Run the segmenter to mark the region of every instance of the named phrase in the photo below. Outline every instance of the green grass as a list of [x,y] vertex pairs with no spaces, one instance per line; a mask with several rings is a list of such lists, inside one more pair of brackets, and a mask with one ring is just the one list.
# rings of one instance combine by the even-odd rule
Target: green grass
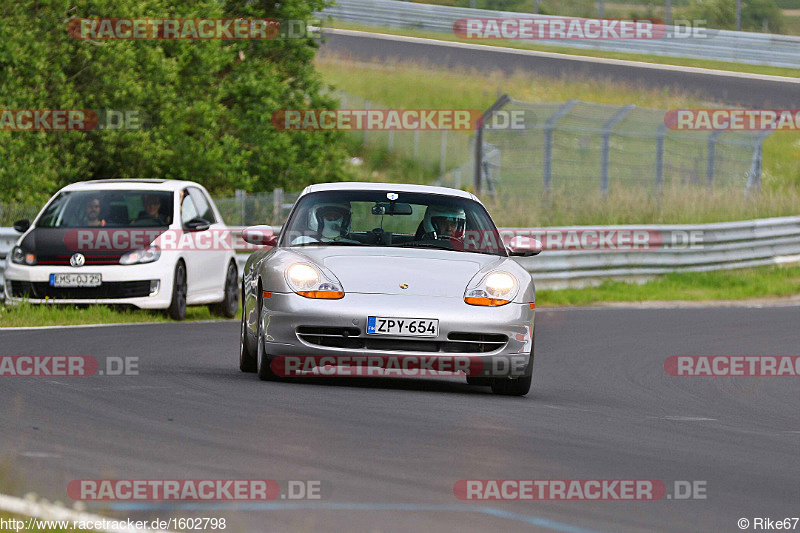
[[794,296],[800,294],[800,266],[790,266],[780,267],[772,266],[747,269],[708,272],[676,273],[668,274],[643,284],[637,284],[613,281],[605,281],[599,286],[580,289],[546,290],[537,291],[536,299],[537,307],[580,306],[615,302],[688,301],[739,300],[758,298],[773,298]]
[[[165,312],[157,311],[133,309],[119,309],[102,305],[93,305],[82,307],[67,305],[35,305],[24,303],[18,306],[0,306],[0,327],[29,327],[46,326],[133,323],[173,322]],[[212,315],[207,307],[203,306],[187,307],[186,320],[190,321],[209,320],[224,320],[219,317]]]
[[[800,77],[800,69],[785,68],[762,65],[743,64],[720,61],[678,57],[674,57],[595,50],[590,50],[554,45],[539,44],[526,41],[504,40],[468,40],[460,39],[451,33],[425,31],[408,28],[388,28],[333,20],[324,25],[335,28],[434,39],[445,41],[470,43],[517,49],[532,50],[590,57],[596,57],[701,68],[769,75],[792,77]],[[787,26],[794,28],[794,21],[790,21]]]

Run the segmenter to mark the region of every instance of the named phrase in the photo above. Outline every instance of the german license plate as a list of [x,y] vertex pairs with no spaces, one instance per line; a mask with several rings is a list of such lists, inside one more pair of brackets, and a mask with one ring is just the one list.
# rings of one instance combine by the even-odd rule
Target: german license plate
[[408,318],[368,316],[367,334],[405,336],[428,337],[433,337],[438,336],[438,320],[434,319]]
[[102,285],[102,278],[101,274],[78,274],[71,273],[67,274],[51,274],[50,276],[49,285],[55,287],[96,287]]

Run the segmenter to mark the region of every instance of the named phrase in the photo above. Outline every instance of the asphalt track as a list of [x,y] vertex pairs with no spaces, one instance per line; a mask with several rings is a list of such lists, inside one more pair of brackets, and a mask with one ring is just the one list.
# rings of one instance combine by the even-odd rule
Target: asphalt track
[[633,86],[689,92],[710,100],[754,108],[800,108],[800,79],[753,75],[628,61],[611,60],[542,52],[517,50],[507,48],[394,36],[343,30],[326,30],[322,51],[362,61],[375,61],[402,60],[449,67],[459,67],[481,71],[527,72],[537,76],[552,78],[604,78],[626,83]]
[[[485,388],[471,388],[459,379],[400,379],[334,378],[296,383],[265,383],[237,369],[238,322],[167,324],[0,332],[0,355],[52,355],[139,356],[139,376],[78,378],[0,377],[0,465],[15,482],[6,482],[3,491],[18,495],[33,490],[49,499],[71,503],[65,488],[72,479],[230,479],[323,480],[331,491],[322,502],[234,504],[204,503],[186,507],[147,503],[90,505],[89,510],[126,518],[181,516],[228,517],[228,531],[610,531],[738,531],[737,519],[797,517],[800,512],[800,381],[791,377],[733,378],[681,378],[668,376],[662,366],[667,356],[703,354],[798,354],[798,307],[771,308],[556,310],[537,312],[534,388],[526,398],[496,397]],[[707,499],[645,502],[577,501],[461,502],[452,493],[457,479],[660,479],[671,493],[674,480],[706,481]]]

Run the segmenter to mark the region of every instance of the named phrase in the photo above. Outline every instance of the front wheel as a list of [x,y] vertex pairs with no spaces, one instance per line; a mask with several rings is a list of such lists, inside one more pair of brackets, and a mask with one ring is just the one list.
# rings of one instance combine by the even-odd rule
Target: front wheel
[[509,396],[524,396],[529,392],[532,384],[532,376],[534,360],[534,352],[532,347],[528,365],[526,367],[523,376],[515,379],[504,378],[504,377],[491,379],[491,389],[494,394]]
[[247,334],[245,315],[246,311],[243,309],[242,315],[240,336],[239,365],[241,371],[247,373],[253,373],[257,371],[257,361],[248,348],[246,340],[246,332]]
[[183,262],[179,260],[175,270],[172,298],[168,311],[169,316],[174,320],[181,321],[185,319],[186,315],[186,298],[188,289],[187,284],[186,268]]
[[238,284],[238,271],[235,264],[231,262],[228,267],[226,277],[224,289],[224,301],[208,306],[212,314],[229,318],[235,317],[239,305],[238,298],[239,291]]

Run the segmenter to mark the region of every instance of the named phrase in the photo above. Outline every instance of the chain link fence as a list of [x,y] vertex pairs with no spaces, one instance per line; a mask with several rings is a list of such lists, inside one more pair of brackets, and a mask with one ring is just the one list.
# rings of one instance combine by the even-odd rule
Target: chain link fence
[[[434,173],[443,174],[469,156],[470,152],[469,145],[471,134],[459,131],[437,130],[366,130],[348,132],[349,135],[356,136],[367,146],[373,149],[384,149],[388,152],[399,154],[405,158],[433,169]],[[362,97],[344,92],[335,92],[340,100],[340,109],[389,109],[389,107],[369,100]]]
[[[474,141],[470,144],[471,156],[461,166],[445,173],[438,182],[444,186],[457,186],[470,182],[477,191],[515,195],[546,196],[555,189],[570,193],[606,194],[619,188],[646,188],[658,193],[664,188],[682,185],[698,185],[709,188],[738,187],[747,190],[760,188],[763,148],[763,141],[770,133],[755,131],[673,131],[664,126],[665,111],[628,106],[618,106],[590,103],[573,100],[563,103],[528,103],[504,97],[506,103],[500,106],[504,113],[524,117],[524,127],[517,129],[497,129],[489,119],[481,134],[481,150],[476,150]],[[481,173],[475,173],[475,161],[480,161]]]

